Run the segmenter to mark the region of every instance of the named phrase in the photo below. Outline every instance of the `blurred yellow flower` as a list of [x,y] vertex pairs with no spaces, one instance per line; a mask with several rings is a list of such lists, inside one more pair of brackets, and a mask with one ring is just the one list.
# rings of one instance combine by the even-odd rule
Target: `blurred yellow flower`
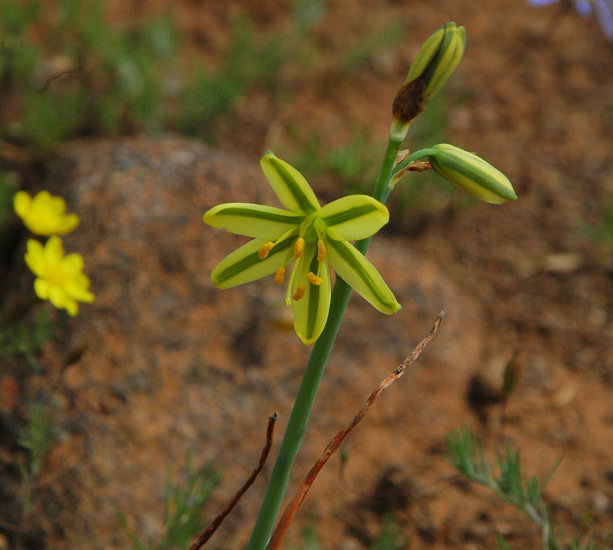
[[41,191],[32,198],[26,191],[19,191],[14,198],[14,210],[23,221],[24,225],[34,234],[45,236],[65,234],[73,230],[79,223],[79,217],[74,214],[66,214],[66,201],[61,197],[52,195],[47,191]]
[[43,300],[48,300],[59,309],[66,309],[71,316],[75,316],[78,312],[78,302],[92,303],[95,297],[93,293],[89,291],[90,279],[82,272],[83,266],[83,258],[78,254],[74,253],[64,256],[64,252],[61,239],[57,236],[51,236],[44,247],[38,240],[28,239],[25,260],[28,266],[37,277],[34,283],[35,294]]

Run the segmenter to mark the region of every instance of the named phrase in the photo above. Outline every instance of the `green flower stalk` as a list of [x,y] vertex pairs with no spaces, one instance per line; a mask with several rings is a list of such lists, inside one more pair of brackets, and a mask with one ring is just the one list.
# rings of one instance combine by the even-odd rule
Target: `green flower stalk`
[[253,239],[237,249],[219,263],[212,272],[211,279],[214,285],[223,289],[234,287],[274,274],[274,284],[283,285],[287,266],[294,261],[287,288],[286,304],[293,307],[295,332],[306,345],[314,343],[322,332],[328,318],[331,295],[330,268],[379,311],[386,314],[394,314],[401,307],[377,270],[349,241],[365,239],[376,233],[389,219],[388,209],[374,198],[364,195],[352,195],[341,198],[321,207],[312,189],[304,177],[291,165],[269,152],[261,159],[261,166],[273,190],[286,210],[269,206],[245,203],[227,203],[216,206],[204,214],[203,221],[211,226]]

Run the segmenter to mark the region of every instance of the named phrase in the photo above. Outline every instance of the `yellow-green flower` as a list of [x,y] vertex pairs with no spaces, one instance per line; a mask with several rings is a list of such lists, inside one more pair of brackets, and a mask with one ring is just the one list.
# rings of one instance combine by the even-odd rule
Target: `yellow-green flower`
[[378,310],[387,314],[395,313],[401,306],[376,269],[349,241],[364,239],[373,235],[390,219],[385,205],[366,195],[352,195],[341,198],[321,207],[312,189],[304,177],[291,165],[269,152],[261,159],[261,166],[271,186],[285,209],[246,203],[227,203],[216,206],[204,214],[203,220],[206,224],[254,239],[230,254],[217,265],[210,276],[213,284],[220,288],[230,288],[274,274],[274,280],[277,285],[283,284],[286,267],[295,259],[288,284],[286,303],[293,306],[295,331],[305,344],[311,344],[319,337],[326,323],[330,304],[331,287],[329,266]]
[[35,292],[39,298],[50,301],[57,309],[66,309],[71,316],[75,316],[78,312],[78,302],[91,303],[95,297],[89,290],[90,280],[82,271],[83,267],[83,258],[78,254],[74,253],[64,256],[62,242],[59,236],[51,236],[44,247],[41,243],[33,239],[28,239],[25,260],[30,269],[37,277],[34,283]]
[[34,234],[45,236],[66,234],[74,229],[79,223],[79,217],[74,214],[66,214],[66,201],[61,197],[52,195],[47,191],[41,191],[32,198],[26,191],[19,191],[14,198],[14,210],[23,221],[24,225]]

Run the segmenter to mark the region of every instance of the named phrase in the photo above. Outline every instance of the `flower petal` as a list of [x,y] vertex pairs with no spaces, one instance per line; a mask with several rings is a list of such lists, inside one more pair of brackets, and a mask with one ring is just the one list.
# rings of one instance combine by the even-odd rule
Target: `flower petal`
[[63,289],[55,284],[51,283],[49,285],[49,299],[54,306],[59,309],[67,309],[67,304],[70,300],[66,295]]
[[67,255],[63,258],[61,263],[62,267],[65,271],[73,276],[78,276],[83,269],[84,265],[83,259],[81,255],[77,253],[72,253]]
[[596,12],[601,26],[608,40],[613,40],[613,4],[604,0],[596,0],[594,4],[594,8]]
[[[296,267],[298,271],[293,278],[294,286],[293,293],[300,284],[305,284],[306,288],[304,295],[298,300],[292,300],[294,319],[294,327],[297,334],[305,345],[309,345],[315,342],[321,334],[327,321],[329,310],[331,293],[330,274],[327,261],[318,262],[316,245],[308,244],[304,251],[304,259],[312,258],[312,261],[300,261]],[[318,285],[311,284],[306,277],[309,272],[317,273],[324,280]]]
[[393,314],[401,308],[395,297],[379,273],[369,260],[352,245],[346,242],[329,239],[325,243],[330,264],[336,273],[375,308],[385,314]]
[[44,256],[43,245],[38,241],[34,239],[28,239],[27,244],[27,251],[24,257],[26,263],[30,269],[35,275],[39,276],[42,274],[44,267]]
[[545,6],[556,2],[559,0],[528,0],[529,4],[530,4],[534,6]]
[[35,293],[40,299],[45,300],[49,299],[50,289],[50,284],[46,279],[38,278],[34,282],[34,287]]
[[60,234],[65,234],[70,232],[79,225],[80,219],[78,215],[74,214],[66,214],[61,217],[58,221],[56,231]]
[[32,200],[30,196],[26,191],[20,191],[15,194],[13,203],[15,212],[22,218],[26,216],[30,207]]
[[346,241],[363,239],[371,236],[389,221],[389,213],[386,207],[378,201],[368,195],[349,195],[336,200],[322,207],[317,216],[326,223],[328,236],[333,239]]
[[275,240],[294,227],[299,225],[305,216],[282,209],[263,205],[244,203],[226,203],[213,207],[203,215],[203,222],[220,229],[225,229],[232,233],[249,237],[270,240]]
[[266,239],[255,239],[237,249],[222,260],[215,268],[211,274],[211,280],[216,287],[224,289],[244,284],[273,274],[278,268],[286,265],[293,259],[293,244],[296,236],[289,236],[281,241],[272,248],[265,259],[260,259],[259,252],[262,246],[266,243]]
[[273,190],[282,204],[292,212],[307,214],[319,209],[320,205],[314,192],[302,174],[288,163],[276,157],[270,150],[261,160],[261,167]]
[[50,237],[45,245],[43,254],[46,262],[52,264],[60,263],[63,257],[64,253],[62,242],[61,238],[56,235]]
[[89,303],[94,302],[95,296],[89,289],[90,282],[86,275],[80,274],[81,276],[70,280],[66,282],[64,289],[68,296],[73,299],[82,302]]

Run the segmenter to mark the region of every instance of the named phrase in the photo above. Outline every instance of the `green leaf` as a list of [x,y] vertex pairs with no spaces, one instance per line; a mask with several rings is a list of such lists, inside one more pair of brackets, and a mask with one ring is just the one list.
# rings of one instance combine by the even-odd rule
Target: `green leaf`
[[244,203],[226,203],[213,207],[203,215],[203,222],[216,228],[223,229],[235,234],[256,238],[270,240],[275,240],[294,228],[298,231],[298,227],[305,216],[282,209],[263,205]]
[[288,163],[276,157],[270,150],[261,160],[261,167],[273,190],[283,205],[293,212],[306,214],[311,213],[319,209],[320,205],[312,189],[302,174]]
[[336,200],[322,207],[317,216],[326,224],[328,237],[341,241],[348,241],[364,239],[373,235],[384,225],[389,221],[389,212],[385,206],[370,196],[364,195],[350,195]]
[[392,314],[402,308],[379,273],[369,260],[352,245],[344,241],[337,241],[329,239],[325,243],[329,261],[336,273],[375,308],[385,314]]
[[293,236],[289,236],[280,242],[271,250],[266,258],[262,260],[259,256],[259,250],[267,240],[263,239],[255,239],[235,250],[220,262],[211,273],[211,280],[216,287],[224,289],[240,285],[271,275],[280,267],[287,265],[293,257]]

